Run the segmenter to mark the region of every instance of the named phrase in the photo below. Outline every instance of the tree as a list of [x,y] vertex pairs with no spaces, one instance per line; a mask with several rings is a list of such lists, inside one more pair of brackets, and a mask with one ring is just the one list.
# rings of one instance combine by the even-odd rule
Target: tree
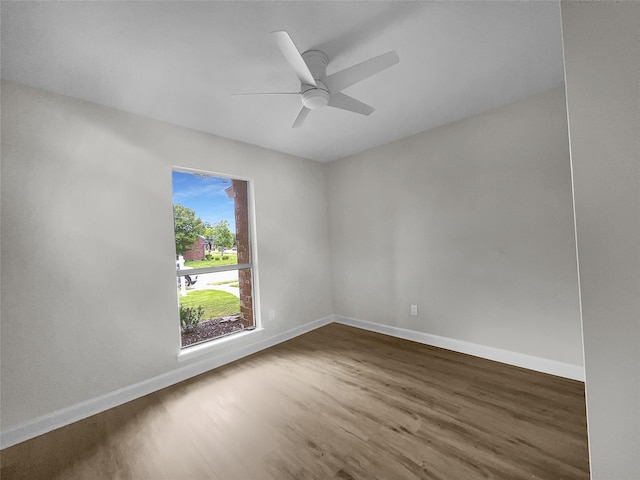
[[181,255],[191,247],[196,241],[198,235],[204,233],[204,227],[201,219],[195,216],[195,211],[189,208],[179,204],[175,204],[173,208],[174,216],[174,225],[176,249],[176,254]]
[[212,243],[214,247],[220,249],[221,254],[224,254],[224,249],[233,247],[234,240],[234,236],[230,230],[229,225],[227,220],[223,220],[214,224],[211,228],[211,237]]

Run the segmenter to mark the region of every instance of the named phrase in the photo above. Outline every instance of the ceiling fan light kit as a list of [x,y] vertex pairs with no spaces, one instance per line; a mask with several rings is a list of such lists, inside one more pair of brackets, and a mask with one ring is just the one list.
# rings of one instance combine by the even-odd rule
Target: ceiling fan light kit
[[[299,112],[292,126],[293,128],[300,127],[311,110],[315,110],[328,106],[364,115],[368,115],[374,111],[373,107],[365,104],[341,92],[342,90],[371,76],[397,63],[400,59],[395,51],[389,52],[327,76],[326,69],[330,59],[324,52],[316,50],[310,50],[301,54],[286,31],[272,32],[282,53],[295,72],[301,84],[299,94],[301,98],[302,108]],[[264,95],[258,93],[249,95]],[[282,94],[275,92],[271,94]]]
[[319,80],[317,83],[317,87],[309,86],[304,86],[306,87],[301,94],[303,106],[311,110],[319,109],[325,106],[329,103],[330,95],[328,90]]

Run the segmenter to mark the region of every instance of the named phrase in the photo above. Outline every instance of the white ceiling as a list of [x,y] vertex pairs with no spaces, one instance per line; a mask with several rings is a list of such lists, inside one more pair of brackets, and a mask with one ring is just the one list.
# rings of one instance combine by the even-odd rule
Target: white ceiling
[[[13,2],[1,1],[1,70],[2,78],[214,134],[319,161],[329,161],[439,126],[559,85],[564,81],[559,4],[548,1],[459,2],[350,1],[287,2]],[[269,32],[286,29],[300,50],[319,49],[330,55],[328,74],[393,49],[399,53],[400,63],[344,91],[377,109],[368,117],[331,108],[311,112],[302,128],[290,128],[301,106],[298,96],[231,97],[234,92],[299,91],[300,84]]]

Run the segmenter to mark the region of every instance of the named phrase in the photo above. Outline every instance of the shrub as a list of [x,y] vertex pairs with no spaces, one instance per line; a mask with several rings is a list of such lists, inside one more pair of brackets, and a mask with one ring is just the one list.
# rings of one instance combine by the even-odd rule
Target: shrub
[[204,312],[203,307],[199,305],[195,308],[186,308],[180,305],[180,319],[181,329],[183,333],[189,333],[194,332],[198,330],[200,320]]
[[217,255],[215,258],[216,261],[219,261],[220,259],[219,255],[218,257]]
[[214,259],[214,255],[210,253],[207,253],[205,256],[206,260],[212,260]]
[[222,260],[228,260],[229,258],[229,256],[228,255],[224,255],[220,258],[222,258]]

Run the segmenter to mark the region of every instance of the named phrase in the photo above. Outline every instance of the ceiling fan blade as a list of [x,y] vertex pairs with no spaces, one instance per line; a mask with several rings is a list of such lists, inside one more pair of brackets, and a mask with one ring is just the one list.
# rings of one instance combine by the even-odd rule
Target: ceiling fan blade
[[347,68],[328,76],[323,80],[331,92],[339,92],[346,88],[379,72],[399,62],[398,54],[394,51],[391,51]]
[[328,105],[337,108],[353,112],[364,115],[369,115],[376,109],[347,95],[339,92],[335,93],[331,93]]
[[308,85],[317,86],[317,84],[303,58],[290,36],[286,31],[276,31],[271,33],[276,37],[276,41],[285,58],[293,68],[301,82]]
[[307,117],[310,111],[311,110],[303,106],[292,125],[292,128],[296,128],[301,126],[304,121]]

